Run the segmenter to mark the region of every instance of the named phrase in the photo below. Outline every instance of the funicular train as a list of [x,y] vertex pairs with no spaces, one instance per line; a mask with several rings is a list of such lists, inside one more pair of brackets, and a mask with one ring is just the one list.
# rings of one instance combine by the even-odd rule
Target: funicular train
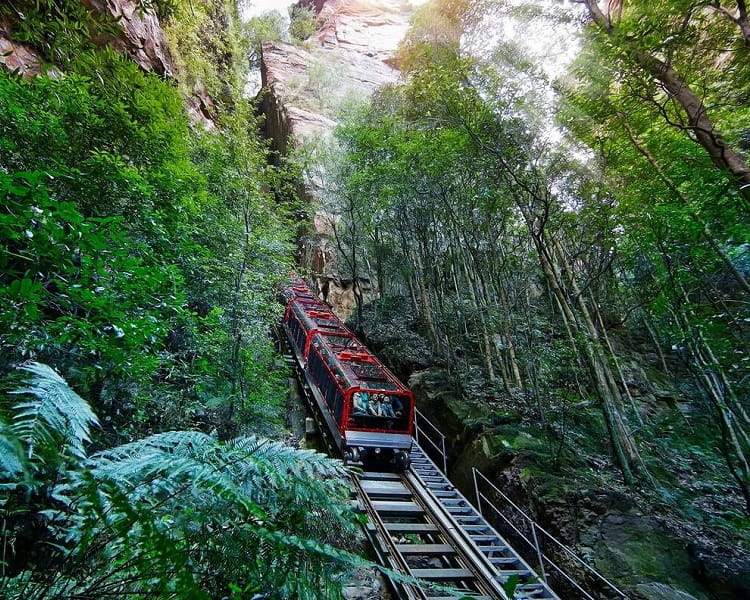
[[312,294],[300,277],[293,277],[291,284],[284,288],[286,307],[283,326],[293,352],[320,411],[331,433],[334,442],[347,462],[360,463],[367,467],[375,465],[382,467],[389,466],[397,470],[405,470],[408,466],[414,423],[414,399],[412,393],[350,332],[325,303]]

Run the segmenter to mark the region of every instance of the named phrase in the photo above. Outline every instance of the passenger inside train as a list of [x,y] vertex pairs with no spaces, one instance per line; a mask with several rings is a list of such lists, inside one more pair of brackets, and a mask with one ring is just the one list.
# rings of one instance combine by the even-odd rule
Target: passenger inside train
[[407,425],[407,411],[402,398],[385,394],[360,391],[352,395],[352,416],[355,424],[361,427],[383,429],[405,429]]
[[353,405],[353,416],[365,416],[373,413],[370,412],[369,394],[365,392],[357,392],[352,395]]

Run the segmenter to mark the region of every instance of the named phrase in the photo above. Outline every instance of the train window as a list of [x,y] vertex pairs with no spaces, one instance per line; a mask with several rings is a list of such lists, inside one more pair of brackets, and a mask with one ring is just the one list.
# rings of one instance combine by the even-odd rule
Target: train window
[[335,401],[333,411],[334,416],[337,423],[341,423],[342,419],[343,412],[344,400],[343,395],[341,391],[337,389],[335,397]]
[[320,362],[317,352],[311,352],[308,359],[307,368],[309,372],[312,379],[317,382],[319,378],[318,374],[318,370]]
[[297,346],[300,352],[304,351],[306,339],[306,333],[297,319],[294,319],[295,326],[296,330],[296,334],[295,335]]
[[361,391],[352,394],[352,402],[350,426],[357,428],[396,431],[409,431],[410,399],[404,396],[383,394],[370,391]]
[[320,357],[317,352],[311,352],[310,355],[308,368],[313,379],[318,385],[320,389],[323,389],[323,383],[326,379],[328,375],[327,371]]
[[302,352],[304,348],[304,332],[302,331],[298,320],[294,314],[291,314],[289,321],[289,327],[292,334],[292,338],[298,352]]

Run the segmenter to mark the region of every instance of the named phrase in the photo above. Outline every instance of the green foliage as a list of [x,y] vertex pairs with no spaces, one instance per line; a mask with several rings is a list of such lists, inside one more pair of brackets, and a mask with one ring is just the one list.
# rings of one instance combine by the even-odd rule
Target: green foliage
[[[711,119],[711,138],[726,137],[726,151],[735,150],[747,126],[748,112],[744,101],[750,80],[741,30],[718,6],[696,11],[686,2],[667,6],[628,5],[612,30],[590,29],[565,91],[558,118],[576,138],[595,150],[600,177],[615,202],[612,209],[622,234],[617,236],[618,265],[624,284],[618,290],[640,308],[637,319],[646,322],[658,347],[672,350],[685,379],[692,379],[691,395],[703,397],[694,419],[713,427],[727,469],[750,506],[750,474],[745,466],[750,452],[750,428],[745,409],[748,399],[744,382],[750,372],[748,334],[748,271],[744,263],[750,231],[747,225],[748,205],[731,174],[707,153],[682,102],[666,92],[658,77],[643,67],[642,56],[659,56],[681,77],[681,86],[697,93],[703,114]],[[664,429],[676,445],[682,445],[682,437],[671,426]]]
[[211,117],[217,117],[223,108],[231,110],[235,102],[242,98],[249,67],[248,57],[251,51],[251,40],[243,34],[244,28],[238,10],[238,4],[232,0],[213,0],[197,3],[190,0],[175,0],[172,16],[164,23],[164,29],[170,44],[170,51],[178,73],[178,84],[184,97],[190,98],[197,94],[204,99],[208,94],[209,103],[206,109],[214,113]]
[[[0,429],[2,533],[3,574],[0,585],[5,598],[99,597],[111,593],[125,599],[145,593],[164,598],[215,598],[239,587],[247,593],[276,593],[281,597],[334,598],[339,595],[340,574],[362,561],[336,547],[345,546],[357,522],[348,502],[347,472],[341,463],[309,451],[300,451],[253,436],[223,442],[199,432],[168,432],[97,453],[87,459],[82,447],[90,437],[89,427],[98,422],[88,406],[51,368],[34,362],[24,368],[34,376],[29,386],[15,392],[35,396],[12,410],[13,423]],[[17,492],[29,489],[26,479],[17,478],[18,470],[28,464],[34,470],[35,492],[46,492],[32,504],[19,504]],[[33,558],[19,553],[28,544],[29,523],[36,523],[35,535],[47,543]],[[48,468],[52,459],[65,468],[53,473]]]
[[91,441],[90,430],[91,425],[99,425],[97,418],[86,403],[67,386],[66,382],[49,367],[39,363],[31,363],[21,368],[35,375],[29,387],[16,390],[14,394],[28,394],[36,397],[35,401],[21,403],[14,406],[12,431],[18,439],[28,450],[29,458],[44,463],[39,452],[52,448],[62,448],[76,459],[85,458],[84,445]]
[[259,69],[261,56],[261,46],[263,42],[270,41],[285,40],[288,36],[288,25],[282,14],[277,10],[273,10],[253,17],[244,23],[244,35],[249,40],[250,46],[250,52],[249,59],[252,66]]
[[[144,72],[112,50],[94,48],[89,36],[121,35],[76,1],[3,4],[2,14],[39,49],[50,39],[58,49],[45,56],[64,68],[65,76],[28,79],[0,71],[0,389],[18,387],[14,366],[27,359],[51,363],[94,405],[102,429],[88,430],[98,419],[52,370],[33,363],[34,382],[21,391],[34,397],[18,405],[5,396],[0,399],[0,463],[3,512],[2,597],[137,597],[146,592],[159,597],[222,597],[237,589],[236,597],[277,591],[300,598],[335,597],[342,566],[357,560],[333,547],[350,538],[352,516],[346,507],[342,465],[247,435],[251,432],[278,433],[285,396],[286,371],[268,333],[281,314],[274,293],[291,266],[290,219],[271,191],[286,200],[295,198],[290,184],[298,167],[283,159],[270,166],[267,146],[257,138],[256,108],[243,98],[248,52],[234,2],[140,2],[138,8],[155,9],[170,22],[181,76],[181,89]],[[215,93],[216,130],[196,130],[190,127],[180,93]],[[155,434],[140,442],[85,458],[86,443],[102,449],[146,434]],[[214,437],[194,432],[158,434],[178,427],[218,432]],[[34,22],[21,23],[20,7],[29,9]],[[61,30],[70,30],[70,40],[58,39]],[[53,13],[61,18],[38,22]]]
[[[543,82],[529,62],[508,65],[515,53],[494,54],[499,66],[457,55],[459,17],[438,3],[419,16],[417,26],[402,47],[402,56],[410,81],[380,91],[369,106],[351,114],[338,130],[342,154],[333,202],[345,253],[357,257],[361,275],[377,281],[381,294],[403,296],[417,314],[414,328],[429,337],[433,353],[454,371],[455,387],[474,399],[483,399],[488,415],[510,406],[518,407],[531,442],[520,436],[512,452],[524,455],[525,463],[583,479],[593,485],[620,485],[607,453],[628,443],[632,466],[652,488],[668,488],[676,501],[669,511],[729,532],[749,483],[746,466],[750,452],[747,415],[748,337],[747,205],[728,176],[716,167],[691,137],[683,115],[650,76],[637,75],[633,56],[598,34],[577,66],[558,108],[558,122],[577,135],[551,150],[544,114],[526,88],[527,76]],[[729,84],[715,57],[697,62],[710,85],[704,93],[729,133],[745,128],[744,109],[734,96],[723,104],[717,91],[721,85],[744,91],[746,77]],[[661,23],[648,33],[640,27],[653,16],[630,16],[621,41],[662,36]],[[658,6],[653,17],[670,13],[669,34],[678,36],[684,7]],[[707,500],[705,489],[730,490],[726,514]],[[675,46],[675,64],[689,65],[690,43],[666,40]],[[713,24],[703,32],[725,50],[724,26]],[[711,457],[691,466],[689,448],[700,445]],[[632,362],[649,365],[649,376],[626,366]],[[615,450],[618,462],[627,463],[622,451]]]
[[295,5],[290,8],[290,18],[289,33],[294,40],[301,41],[306,40],[316,32],[318,25],[316,12],[313,6],[301,6]]
[[[0,296],[3,305],[0,311],[5,363],[33,356],[45,356],[68,369],[79,364],[79,378],[90,386],[98,377],[97,370],[125,377],[142,377],[154,367],[154,354],[167,330],[165,320],[173,317],[175,308],[180,312],[181,298],[172,296],[172,308],[163,301],[165,281],[180,286],[180,277],[174,268],[165,265],[158,270],[131,252],[136,247],[123,232],[119,218],[86,218],[69,202],[59,202],[49,196],[46,183],[54,180],[53,174],[37,172],[19,172],[11,176],[0,176],[0,193],[4,208],[0,222],[0,230],[8,243],[3,254]],[[85,356],[91,364],[80,364]]]
[[85,445],[91,441],[91,427],[99,425],[98,419],[84,400],[69,388],[64,380],[48,366],[38,363],[29,363],[21,368],[34,375],[28,387],[19,389],[12,393],[32,395],[35,399],[15,404],[10,411],[0,411],[0,489],[8,492],[0,506],[6,506],[9,495],[16,490],[26,489],[27,496],[36,493],[39,487],[53,483],[62,470],[68,465],[78,463],[86,458]]
[[107,13],[100,13],[75,0],[18,0],[0,5],[0,17],[12,23],[11,34],[13,39],[38,49],[46,60],[57,66],[68,66],[82,52],[93,49],[93,40],[98,37],[116,37],[121,31],[114,17]]
[[287,177],[281,170],[267,167],[265,146],[254,139],[255,121],[251,105],[237,103],[234,115],[225,119],[225,134],[191,134],[178,92],[157,78],[143,73],[111,51],[82,55],[74,72],[59,81],[43,77],[27,81],[0,73],[0,144],[2,155],[0,230],[7,244],[0,255],[1,338],[0,364],[6,373],[17,362],[31,357],[53,363],[92,399],[113,434],[134,432],[144,420],[156,428],[194,425],[217,413],[227,423],[263,417],[276,422],[283,399],[283,369],[273,367],[275,359],[267,325],[278,318],[274,295],[275,284],[288,269],[287,223],[267,190]]

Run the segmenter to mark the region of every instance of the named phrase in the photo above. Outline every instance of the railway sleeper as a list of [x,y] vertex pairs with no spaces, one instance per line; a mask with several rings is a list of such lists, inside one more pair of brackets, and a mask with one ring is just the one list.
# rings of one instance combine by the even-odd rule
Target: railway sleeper
[[457,550],[448,544],[397,544],[396,548],[402,555],[427,556],[440,556],[455,555]]
[[531,584],[527,584],[516,587],[516,593],[522,594],[522,597],[528,598],[539,597],[545,597],[546,591],[544,585],[540,583],[535,583]]
[[447,506],[446,508],[448,512],[452,515],[469,515],[474,514],[474,509],[470,507],[466,506]]
[[471,570],[462,568],[446,568],[442,569],[412,569],[411,573],[414,577],[428,581],[442,581],[447,582],[472,581],[476,579],[475,575]]
[[385,523],[386,530],[390,533],[413,533],[417,534],[422,533],[426,534],[429,533],[437,533],[438,529],[436,525],[428,523]]
[[446,507],[463,507],[471,508],[464,498],[459,497],[456,498],[448,498],[441,500],[441,504]]
[[[497,552],[508,552],[508,547],[504,545],[492,545],[490,546],[478,546],[480,550],[483,554],[489,554]],[[518,557],[508,557],[517,562],[519,560]]]
[[485,524],[480,525],[466,525],[461,528],[468,533],[478,533],[480,532],[485,533],[490,531],[490,527]]
[[392,497],[411,497],[412,495],[401,482],[392,482],[388,480],[361,480],[362,487],[369,497],[373,498]]
[[460,525],[468,524],[469,525],[479,525],[483,523],[483,519],[476,515],[464,516],[459,515],[456,518]]
[[424,509],[414,502],[408,501],[373,501],[372,504],[374,508],[380,516],[411,516],[424,514]]
[[495,580],[504,583],[512,576],[517,576],[520,578],[526,578],[530,576],[531,572],[527,569],[514,569],[510,570],[505,570],[501,571],[499,575],[495,577]]
[[[469,593],[464,593],[462,597],[469,598],[472,600],[493,600],[488,596],[476,596]],[[456,596],[428,596],[429,600],[456,600]]]
[[458,494],[457,490],[443,489],[439,489],[433,490],[429,490],[438,498],[455,498]]
[[470,535],[471,538],[476,544],[481,545],[482,543],[496,545],[500,543],[501,541],[499,537],[495,535]]

